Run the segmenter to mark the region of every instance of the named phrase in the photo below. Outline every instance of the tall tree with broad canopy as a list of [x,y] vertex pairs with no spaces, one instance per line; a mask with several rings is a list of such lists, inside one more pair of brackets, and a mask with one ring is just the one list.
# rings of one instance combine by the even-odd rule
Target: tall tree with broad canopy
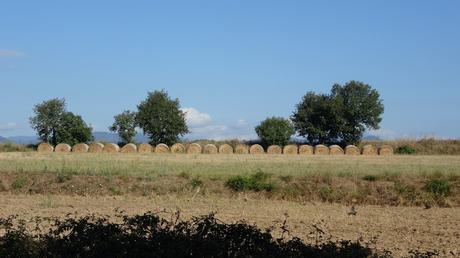
[[136,134],[136,113],[128,110],[114,116],[114,123],[108,129],[114,132],[117,132],[121,140],[121,145],[126,145],[124,144],[132,143]]
[[56,131],[56,144],[61,143],[66,143],[72,146],[78,143],[87,143],[93,140],[92,132],[92,128],[86,124],[82,117],[71,112],[65,112],[61,119],[61,123],[60,127]]
[[162,143],[169,145],[176,143],[179,139],[179,137],[184,135],[189,132],[185,118],[185,113],[180,108],[180,104],[178,99],[171,99],[165,90],[149,92],[147,98],[138,105],[138,110],[136,118],[136,121],[139,127],[143,129],[144,133],[149,136],[151,145]]
[[299,135],[306,137],[310,143],[340,143],[344,145],[349,144],[357,144],[361,139],[366,129],[378,129],[382,119],[381,116],[384,111],[384,107],[378,91],[374,89],[369,85],[362,82],[355,81],[351,81],[342,86],[338,84],[333,85],[330,94],[317,94],[313,92],[308,92],[297,106],[291,118]]
[[51,144],[56,145],[60,143],[66,143],[71,145],[82,142],[88,142],[92,140],[92,128],[85,123],[81,117],[66,110],[66,106],[65,99],[53,98],[55,99],[48,100],[36,105],[33,110],[35,116],[30,118],[30,123],[33,129],[35,129],[41,141],[48,142]]
[[30,122],[31,126],[37,133],[41,141],[50,143],[55,145],[57,141],[56,138],[56,132],[61,125],[63,116],[66,111],[66,106],[65,99],[54,98],[54,99],[43,101],[42,103],[35,105],[33,111],[35,115],[30,118]]

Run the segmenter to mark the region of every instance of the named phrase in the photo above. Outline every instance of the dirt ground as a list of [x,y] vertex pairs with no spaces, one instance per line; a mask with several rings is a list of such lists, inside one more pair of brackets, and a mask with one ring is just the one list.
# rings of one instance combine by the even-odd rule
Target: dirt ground
[[[348,215],[349,207],[341,204],[311,203],[302,204],[293,202],[269,200],[252,200],[242,195],[234,198],[206,197],[197,196],[188,198],[171,195],[164,195],[152,197],[116,196],[87,197],[83,196],[55,195],[42,195],[0,194],[0,217],[16,214],[25,219],[37,216],[63,216],[69,213],[76,213],[80,215],[93,214],[114,215],[116,207],[123,210],[128,214],[138,214],[148,211],[160,212],[166,217],[179,210],[183,218],[208,214],[210,212],[217,212],[217,217],[226,222],[235,222],[243,219],[263,229],[275,225],[279,228],[286,217],[291,236],[298,236],[306,241],[314,243],[318,237],[326,239],[333,235],[332,240],[343,239],[363,241],[378,249],[386,249],[392,251],[395,256],[407,255],[409,250],[439,250],[442,257],[460,257],[460,208],[436,208],[426,209],[419,207],[402,207],[358,206],[356,216]],[[324,232],[320,235],[315,227]],[[279,234],[280,230],[275,229],[274,234]]]

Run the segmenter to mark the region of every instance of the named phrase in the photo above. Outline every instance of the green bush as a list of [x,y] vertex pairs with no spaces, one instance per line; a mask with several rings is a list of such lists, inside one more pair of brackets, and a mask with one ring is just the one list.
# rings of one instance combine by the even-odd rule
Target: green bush
[[22,189],[25,185],[27,182],[25,178],[19,178],[17,179],[12,183],[11,187],[15,190]]
[[198,177],[194,178],[193,178],[190,183],[192,187],[192,188],[196,188],[202,185],[203,183],[203,181]]
[[445,197],[449,195],[450,193],[450,186],[449,181],[448,181],[445,179],[432,179],[426,183],[424,188],[425,190],[426,191],[438,197]]
[[408,145],[404,145],[402,146],[398,146],[400,147],[396,148],[395,153],[398,154],[415,154],[416,152],[415,148],[412,147]]
[[267,182],[271,175],[260,171],[252,175],[246,177],[240,176],[234,176],[229,178],[226,183],[226,186],[235,191],[244,191],[248,190],[259,191],[271,191],[275,189],[275,186],[273,182]]

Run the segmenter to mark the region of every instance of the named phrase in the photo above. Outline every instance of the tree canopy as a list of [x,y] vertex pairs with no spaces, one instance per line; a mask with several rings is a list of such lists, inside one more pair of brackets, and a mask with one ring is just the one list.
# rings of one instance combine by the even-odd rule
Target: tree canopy
[[297,106],[291,118],[299,135],[304,136],[312,143],[332,143],[355,144],[360,141],[366,129],[378,129],[384,109],[382,101],[378,92],[369,85],[358,81],[351,81],[342,86],[338,84],[333,85],[330,94],[317,94],[313,92],[308,92]]
[[257,134],[261,140],[263,145],[267,146],[272,145],[278,145],[283,146],[288,143],[290,138],[295,132],[294,128],[291,122],[287,119],[280,117],[269,117],[260,123],[255,129]]
[[165,90],[149,92],[147,98],[138,105],[138,110],[136,118],[136,121],[139,127],[143,129],[144,133],[149,136],[151,144],[155,145],[160,143],[164,143],[170,145],[176,143],[179,139],[179,137],[184,135],[189,132],[185,118],[185,113],[180,108],[180,104],[178,99],[171,99]]
[[122,142],[120,143],[123,145],[128,143],[132,143],[136,134],[136,113],[131,111],[125,111],[120,114],[114,116],[114,123],[108,129],[114,132],[117,132]]

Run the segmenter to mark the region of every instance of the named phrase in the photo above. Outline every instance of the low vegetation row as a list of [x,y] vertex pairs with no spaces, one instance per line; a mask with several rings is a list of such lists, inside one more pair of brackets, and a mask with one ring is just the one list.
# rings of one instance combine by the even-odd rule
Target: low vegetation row
[[266,154],[307,155],[380,155],[384,156],[393,154],[392,146],[384,145],[377,147],[370,145],[364,145],[361,149],[353,145],[349,145],[344,149],[337,145],[328,146],[320,144],[315,146],[305,145],[298,146],[293,144],[282,147],[278,145],[271,145],[265,150],[262,145],[254,144],[250,146],[245,144],[238,144],[234,147],[228,144],[224,144],[217,146],[209,143],[203,146],[197,143],[193,143],[185,145],[181,143],[177,143],[171,146],[161,143],[154,147],[149,144],[145,143],[138,145],[131,143],[127,144],[120,148],[118,144],[110,143],[103,144],[101,143],[95,143],[88,145],[84,143],[75,144],[73,147],[68,144],[61,143],[54,147],[48,143],[42,143],[37,146],[37,151],[43,153],[52,153],[50,152],[67,153],[71,152],[80,153],[98,153],[102,152],[109,153],[115,153],[119,152],[124,153],[161,153],[214,154]]
[[[88,216],[79,218],[68,216],[62,219],[52,218],[35,218],[32,222],[18,219],[14,217],[0,218],[0,257],[154,257],[357,257],[392,257],[391,252],[384,250],[377,251],[358,241],[351,241],[343,240],[335,242],[328,240],[324,240],[323,232],[319,229],[311,234],[316,234],[316,243],[310,245],[295,237],[289,237],[289,227],[286,220],[280,226],[276,226],[281,232],[281,237],[275,239],[270,232],[274,229],[262,230],[243,221],[232,224],[227,224],[220,221],[213,214],[181,221],[179,212],[169,220],[165,219],[154,213],[146,213],[142,215],[130,216],[119,215],[121,222],[117,223],[106,217]],[[428,257],[437,256],[437,251],[421,252],[415,250],[409,252],[411,257]],[[29,223],[36,224],[31,231],[25,225]]]

